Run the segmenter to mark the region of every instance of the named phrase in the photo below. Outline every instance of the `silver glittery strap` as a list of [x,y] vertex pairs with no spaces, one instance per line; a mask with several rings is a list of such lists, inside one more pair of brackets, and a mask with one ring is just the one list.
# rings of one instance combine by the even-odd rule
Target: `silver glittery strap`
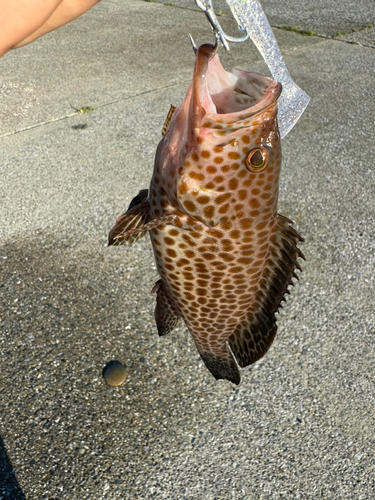
[[259,51],[270,70],[273,78],[282,84],[283,90],[278,105],[278,120],[281,137],[285,137],[298,120],[310,101],[309,96],[295,84],[291,78],[284,62],[276,40],[265,14],[258,0],[226,0],[240,28],[246,30]]

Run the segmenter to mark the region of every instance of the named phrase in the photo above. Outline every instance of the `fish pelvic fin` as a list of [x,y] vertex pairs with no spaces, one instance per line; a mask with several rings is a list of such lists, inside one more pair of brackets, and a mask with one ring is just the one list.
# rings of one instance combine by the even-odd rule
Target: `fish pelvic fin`
[[170,108],[164,124],[162,132],[162,136],[164,136],[168,128],[172,118],[172,116],[176,108],[175,106],[171,105],[170,104]]
[[265,284],[258,293],[254,304],[247,313],[246,317],[236,328],[234,332],[228,339],[228,343],[237,360],[238,364],[242,367],[252,364],[264,356],[270,347],[276,335],[277,327],[275,314],[285,300],[284,295],[289,294],[288,285],[294,285],[292,278],[297,278],[296,269],[302,271],[297,258],[305,258],[296,244],[305,241],[291,225],[292,221],[281,215],[277,215],[277,223],[273,246],[270,251],[270,255],[262,277]]
[[224,344],[220,350],[210,351],[205,351],[198,345],[196,345],[199,353],[203,361],[207,368],[215,378],[216,380],[225,379],[237,385],[240,383],[241,378],[238,366],[232,354],[224,342]]
[[139,192],[132,200],[129,205],[128,210],[129,210],[138,205],[139,205],[147,200],[148,196],[148,189],[143,189],[139,191]]
[[157,294],[156,303],[154,314],[158,332],[159,336],[164,336],[171,332],[177,325],[179,321],[179,317],[163,288],[162,280],[160,278],[155,284],[151,292]]

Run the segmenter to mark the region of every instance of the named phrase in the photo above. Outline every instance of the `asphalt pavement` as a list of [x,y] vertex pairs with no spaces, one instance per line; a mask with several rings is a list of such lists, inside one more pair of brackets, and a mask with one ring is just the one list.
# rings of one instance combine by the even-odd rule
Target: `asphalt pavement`
[[[291,76],[312,98],[309,107],[284,141],[279,212],[292,219],[306,241],[302,249],[306,257],[301,278],[278,317],[279,331],[268,355],[243,372],[240,386],[214,380],[203,364],[184,325],[165,338],[158,338],[153,316],[155,298],[149,292],[158,278],[148,237],[131,247],[107,247],[108,231],[136,193],[149,185],[155,151],[170,104],[180,105],[191,79],[194,60],[188,33],[199,43],[214,41],[207,20],[191,0],[173,4],[136,0],[105,0],[76,21],[0,59],[0,356],[0,499],[22,500],[265,499],[375,499],[375,316],[374,312],[375,226],[374,120],[375,106],[375,16],[373,1],[289,1],[263,3]],[[231,46],[231,55],[220,53],[223,65],[269,74],[257,51],[250,42]],[[124,363],[128,377],[122,387],[108,387],[102,376],[102,368],[113,359]],[[218,17],[226,31],[236,34],[236,25],[228,14]],[[217,13],[225,14],[224,6],[217,4]]]

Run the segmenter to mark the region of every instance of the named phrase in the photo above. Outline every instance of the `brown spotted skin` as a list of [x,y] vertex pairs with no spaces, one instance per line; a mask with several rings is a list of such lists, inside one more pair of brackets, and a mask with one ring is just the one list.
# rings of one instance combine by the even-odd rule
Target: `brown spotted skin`
[[[237,70],[227,73],[222,67],[211,46],[205,45],[198,49],[193,81],[184,102],[174,113],[170,125],[158,147],[148,200],[148,225],[153,224],[150,235],[161,280],[157,285],[158,301],[155,313],[159,334],[166,334],[182,318],[193,337],[198,350],[207,367],[217,379],[224,378],[238,384],[240,380],[238,365],[244,367],[256,361],[266,353],[276,334],[275,314],[299,265],[296,258],[303,257],[296,244],[302,239],[291,226],[291,221],[277,214],[277,204],[281,163],[281,149],[277,121],[277,99],[281,91],[281,85],[265,77]],[[111,233],[110,242],[116,243],[116,236],[132,238],[120,217]],[[146,228],[140,221],[135,232]]]

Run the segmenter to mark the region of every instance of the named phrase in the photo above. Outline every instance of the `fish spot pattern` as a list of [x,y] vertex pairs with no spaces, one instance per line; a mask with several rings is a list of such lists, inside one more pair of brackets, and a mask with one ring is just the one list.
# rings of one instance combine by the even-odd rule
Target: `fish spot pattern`
[[[200,127],[193,129],[196,138],[185,157],[171,156],[168,148],[169,128],[158,151],[151,183],[148,221],[170,214],[171,206],[179,222],[162,225],[149,231],[160,278],[155,314],[159,332],[169,332],[181,317],[190,332],[205,364],[216,378],[225,378],[237,384],[240,378],[232,353],[240,367],[248,366],[266,354],[275,336],[277,329],[275,315],[299,266],[297,259],[303,256],[297,245],[302,239],[291,225],[291,221],[277,214],[277,204],[281,155],[280,143],[275,119],[278,108],[275,101],[253,115],[245,109],[255,103],[253,98],[237,92],[233,97],[240,112],[233,117],[233,113],[203,117]],[[248,152],[257,147],[266,148],[269,156],[267,164],[262,172],[250,172],[245,165]],[[177,109],[173,114],[169,127],[173,127]]]

